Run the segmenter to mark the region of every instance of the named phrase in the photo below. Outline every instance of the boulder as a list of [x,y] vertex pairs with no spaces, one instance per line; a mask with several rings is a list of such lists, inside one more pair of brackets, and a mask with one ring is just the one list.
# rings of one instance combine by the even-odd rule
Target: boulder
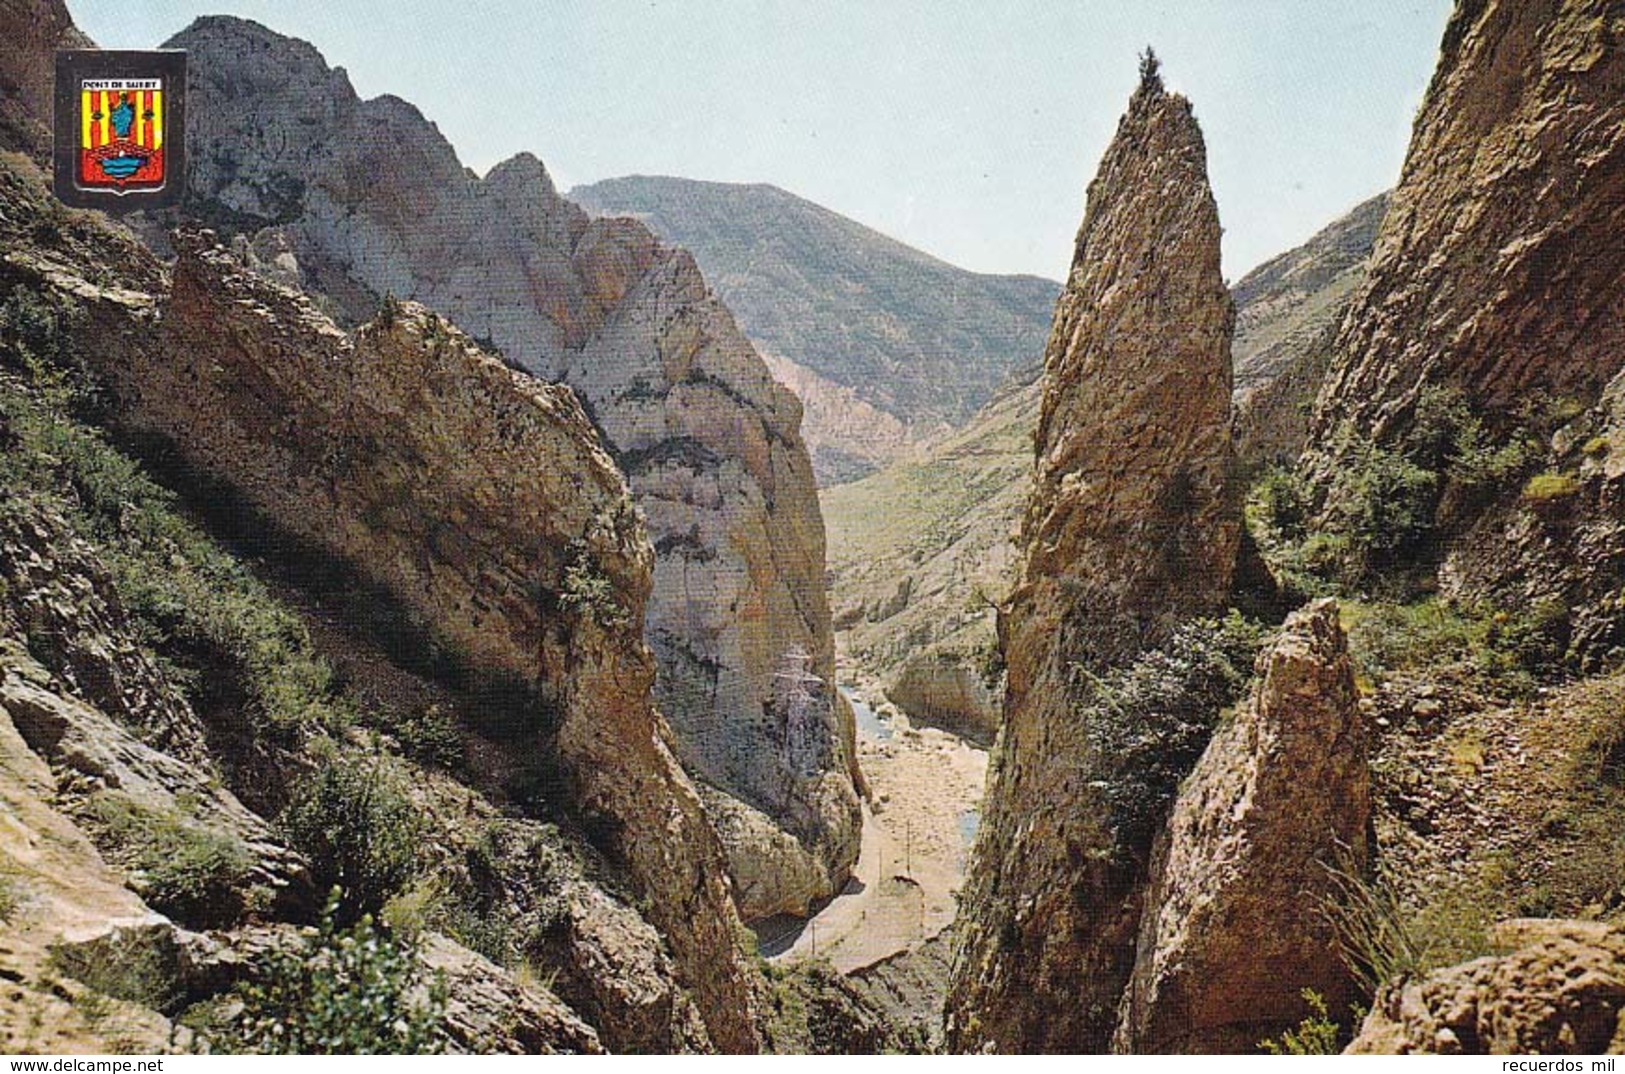
[[1360,872],[1367,864],[1371,797],[1366,741],[1347,644],[1334,600],[1322,599],[1293,614],[1259,664],[1260,679],[1252,700],[1218,730],[1197,766],[1184,783],[1152,856],[1133,974],[1124,998],[1113,1049],[1133,1053],[1252,1052],[1258,1041],[1296,1024],[1302,1014],[1302,989],[1314,989],[1338,1012],[1358,998],[1323,907],[1338,891],[1332,868]]

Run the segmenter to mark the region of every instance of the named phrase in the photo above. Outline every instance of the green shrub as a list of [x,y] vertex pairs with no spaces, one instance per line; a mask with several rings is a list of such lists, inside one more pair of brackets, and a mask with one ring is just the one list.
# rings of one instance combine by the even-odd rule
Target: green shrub
[[0,457],[0,480],[8,487],[63,491],[57,504],[75,533],[93,546],[109,570],[123,605],[132,614],[143,641],[180,686],[196,696],[199,687],[227,679],[239,685],[253,711],[242,723],[264,738],[289,744],[308,729],[338,730],[352,718],[348,708],[336,697],[330,667],[316,654],[302,623],[247,568],[185,518],[175,495],[152,480],[136,462],[111,445],[100,433],[70,419],[59,410],[19,392],[0,390],[0,414],[19,442]]
[[102,995],[134,1003],[164,1014],[174,1014],[183,1006],[185,997],[180,981],[179,955],[173,943],[148,930],[137,929],[112,933],[101,939],[82,944],[63,943],[50,947],[48,963],[52,970],[84,984]]
[[144,897],[156,909],[181,921],[201,927],[224,927],[234,922],[241,903],[241,889],[248,876],[250,860],[241,842],[233,837],[184,827],[184,834],[167,857],[148,859]]
[[192,828],[182,828],[183,836],[165,857],[148,859],[144,897],[156,909],[183,922],[201,927],[224,927],[233,923],[242,899],[241,891],[250,870],[250,859],[242,843],[234,837]]
[[1129,666],[1098,677],[1075,667],[1085,692],[1080,720],[1086,729],[1096,785],[1104,796],[1116,851],[1126,858],[1144,853],[1180,783],[1201,756],[1222,713],[1241,697],[1252,675],[1253,663],[1268,634],[1264,627],[1233,612],[1223,620],[1199,620],[1181,627],[1165,647],[1144,653]]
[[12,364],[20,368],[35,391],[53,404],[65,408],[89,404],[95,401],[97,394],[86,366],[72,342],[71,329],[73,322],[83,315],[76,310],[59,307],[39,292],[17,287],[0,304],[0,350]]
[[1340,1027],[1338,1023],[1331,1021],[1325,998],[1313,989],[1304,988],[1300,994],[1310,1009],[1310,1013],[1295,1028],[1284,1031],[1279,1038],[1261,1040],[1259,1046],[1264,1052],[1277,1055],[1331,1055],[1340,1053],[1339,1041]]
[[1398,671],[1426,670],[1438,677],[1453,673],[1496,692],[1518,696],[1530,692],[1537,682],[1562,674],[1569,630],[1568,610],[1559,602],[1540,602],[1517,614],[1484,606],[1464,607],[1431,597],[1410,604],[1345,602],[1344,610],[1353,658],[1364,677],[1380,682]]
[[1293,541],[1303,539],[1312,509],[1312,492],[1305,479],[1290,469],[1274,467],[1265,472],[1254,485],[1249,498],[1256,504],[1265,522],[1280,538]]
[[343,894],[339,910],[347,922],[378,911],[412,879],[417,869],[417,849],[421,828],[414,807],[395,781],[377,764],[359,764],[357,758],[340,755],[332,758],[298,786],[280,821],[292,842],[310,858],[313,881],[322,887],[334,887]]
[[1351,547],[1362,564],[1371,569],[1380,569],[1422,553],[1432,532],[1438,492],[1438,474],[1411,461],[1401,453],[1370,446],[1354,458],[1343,474],[1337,500],[1342,506],[1342,522]]
[[1340,956],[1364,994],[1373,998],[1384,984],[1403,978],[1421,976],[1440,968],[1492,953],[1489,924],[1502,911],[1498,900],[1504,891],[1505,884],[1463,883],[1434,891],[1427,903],[1412,907],[1404,900],[1390,877],[1382,871],[1368,874],[1344,862],[1326,867],[1332,883],[1332,894],[1320,900],[1320,909],[1335,931]]
[[444,1052],[448,1041],[445,1023],[447,988],[443,978],[425,980],[413,945],[374,923],[367,915],[348,927],[341,927],[336,894],[324,912],[319,931],[297,948],[273,951],[259,962],[253,979],[237,988],[242,1007],[228,1034],[213,1042],[220,1051],[266,1054],[430,1054]]
[[626,625],[628,613],[616,595],[612,583],[594,564],[585,548],[578,548],[571,564],[566,568],[560,602],[564,608],[607,628],[615,628]]
[[1547,471],[1535,475],[1528,480],[1522,491],[1522,498],[1524,502],[1532,504],[1546,504],[1572,497],[1580,491],[1581,486],[1579,481],[1571,475]]
[[456,720],[439,705],[432,703],[407,710],[383,721],[384,729],[394,735],[407,755],[421,762],[452,770],[458,768],[466,759],[466,751],[461,731]]
[[1497,436],[1459,389],[1431,385],[1419,393],[1403,433],[1381,444],[1360,439],[1349,426],[1339,430],[1336,438],[1342,466],[1327,491],[1327,530],[1347,539],[1347,555],[1331,566],[1345,584],[1363,584],[1396,569],[1425,563],[1433,557],[1436,533],[1458,525],[1479,507],[1512,488],[1539,455],[1542,431],[1550,425],[1546,415],[1524,415],[1512,432]]
[[159,911],[193,928],[224,928],[234,924],[246,906],[245,891],[252,863],[247,849],[235,835],[211,829],[175,810],[152,810],[139,805],[118,791],[101,792],[90,799],[90,808],[111,843],[127,852],[143,877],[136,886],[143,898]]

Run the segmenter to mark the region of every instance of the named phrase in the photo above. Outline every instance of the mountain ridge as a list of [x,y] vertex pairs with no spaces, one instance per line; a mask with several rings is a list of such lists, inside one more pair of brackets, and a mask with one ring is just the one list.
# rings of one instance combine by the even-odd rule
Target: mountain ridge
[[[1040,355],[1059,284],[1036,276],[977,273],[960,268],[830,209],[771,184],[733,184],[660,176],[628,176],[573,188],[568,195],[597,216],[631,215],[663,238],[689,250],[748,336],[803,391],[807,414],[804,429],[822,485],[848,480],[900,455],[907,445],[965,420],[994,393],[1010,372]],[[886,429],[877,437],[841,421],[840,388],[881,413]],[[822,391],[820,381],[835,385],[834,393]]]

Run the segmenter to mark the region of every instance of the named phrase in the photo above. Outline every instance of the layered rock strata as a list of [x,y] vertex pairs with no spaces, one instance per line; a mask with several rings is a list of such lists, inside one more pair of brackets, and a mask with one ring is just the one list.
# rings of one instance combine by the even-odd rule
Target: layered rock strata
[[279,267],[330,298],[348,321],[366,320],[386,294],[419,300],[541,379],[571,383],[628,479],[655,546],[654,581],[644,620],[659,669],[655,694],[674,731],[672,746],[691,775],[735,800],[728,848],[746,916],[796,911],[840,888],[856,858],[860,825],[852,722],[834,689],[834,657],[824,579],[823,529],[796,399],[776,383],[686,253],[660,245],[643,225],[627,219],[594,220],[558,194],[539,160],[520,154],[477,179],[460,164],[451,146],[412,105],[393,97],[359,100],[342,69],[330,69],[313,47],[238,19],[208,17],[169,41],[193,55],[191,209],[220,227],[275,247]]
[[1462,388],[1483,408],[1509,416],[1536,391],[1591,401],[1618,370],[1625,338],[1625,299],[1618,289],[1625,253],[1617,238],[1625,224],[1625,104],[1618,91],[1625,74],[1625,13],[1607,0],[1462,0],[1448,24],[1438,67],[1422,106],[1400,181],[1392,196],[1366,277],[1340,333],[1334,366],[1318,404],[1310,434],[1324,446],[1342,422],[1381,441],[1403,428],[1421,387],[1437,383]]
[[1551,600],[1568,605],[1576,655],[1586,666],[1608,658],[1625,636],[1616,485],[1605,475],[1615,409],[1608,388],[1625,367],[1625,296],[1619,286],[1625,254],[1618,237],[1625,225],[1625,12],[1605,0],[1549,0],[1537,4],[1481,0],[1459,3],[1446,30],[1440,63],[1423,104],[1402,177],[1381,230],[1367,278],[1341,328],[1311,426],[1310,474],[1331,494],[1325,510],[1340,512],[1335,478],[1370,444],[1402,449],[1417,423],[1419,399],[1458,396],[1484,425],[1488,445],[1520,449],[1521,462],[1488,486],[1454,463],[1440,468],[1435,523],[1446,595],[1505,603]]
[[404,625],[453,651],[481,681],[528,695],[538,754],[555,757],[567,784],[562,804],[589,820],[638,884],[718,1047],[741,1051],[756,1047],[751,992],[721,852],[693,786],[669,752],[666,727],[649,700],[655,668],[640,633],[653,555],[622,478],[571,391],[513,372],[436,316],[415,305],[389,303],[380,319],[351,334],[340,330],[299,293],[260,280],[202,234],[179,235],[172,282],[129,247],[126,282],[152,291],[89,282],[74,263],[81,225],[61,230],[62,247],[8,253],[5,277],[77,305],[78,346],[108,382],[125,428],[164,439],[189,470],[229,490],[251,517],[347,565],[399,607]]

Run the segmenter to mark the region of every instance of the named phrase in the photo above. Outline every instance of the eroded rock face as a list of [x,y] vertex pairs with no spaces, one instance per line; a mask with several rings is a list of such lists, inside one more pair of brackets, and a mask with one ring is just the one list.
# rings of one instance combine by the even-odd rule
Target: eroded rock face
[[1078,667],[1101,671],[1168,637],[1178,622],[1221,608],[1229,589],[1240,533],[1240,513],[1229,486],[1232,304],[1219,269],[1219,224],[1206,175],[1204,142],[1186,99],[1166,92],[1152,67],[1137,90],[1091,188],[1070,280],[1060,302],[1047,354],[1034,486],[1021,531],[1024,561],[1018,585],[1000,616],[1000,637],[1008,668],[1003,730],[962,908],[955,978],[947,1008],[947,1043],[952,1050],[1102,1051],[1109,1042],[1130,965],[1139,912],[1137,871],[1113,855],[1085,732],[1076,716]]
[[746,1051],[756,1045],[747,972],[740,956],[721,852],[692,786],[664,744],[667,731],[648,699],[655,669],[639,632],[653,557],[624,484],[571,392],[517,374],[420,306],[392,306],[384,318],[347,335],[301,295],[258,279],[202,234],[176,237],[180,257],[156,336],[102,355],[124,422],[166,437],[188,465],[219,480],[276,528],[350,564],[416,627],[439,638],[488,678],[520,685],[535,694],[538,749],[556,749],[578,807],[605,823],[608,843],[636,878],[719,1047]]
[[1618,89],[1625,74],[1625,14],[1606,0],[1477,0],[1459,3],[1445,33],[1441,61],[1420,112],[1401,180],[1381,229],[1368,274],[1338,337],[1332,366],[1310,427],[1321,474],[1337,463],[1340,430],[1386,443],[1406,431],[1420,391],[1437,386],[1459,388],[1501,428],[1541,395],[1589,405],[1620,368],[1625,335],[1625,298],[1618,287],[1625,256],[1617,237],[1625,226],[1625,108]]
[[545,987],[539,988],[516,981],[514,976],[483,957],[438,934],[428,934],[417,955],[427,973],[444,975],[449,991],[444,1028],[458,1050],[471,1054],[604,1054],[597,1032]]
[[[1311,427],[1310,473],[1330,496],[1326,514],[1339,513],[1334,477],[1368,442],[1402,448],[1424,394],[1457,393],[1483,421],[1490,445],[1524,442],[1528,462],[1492,487],[1472,486],[1443,471],[1435,519],[1445,595],[1517,605],[1547,600],[1568,605],[1575,652],[1588,667],[1616,650],[1625,634],[1617,492],[1600,474],[1613,421],[1606,389],[1625,365],[1625,295],[1619,287],[1625,256],[1617,237],[1625,227],[1625,60],[1625,11],[1605,0],[1484,1],[1458,4],[1365,283],[1342,326]],[[1543,496],[1522,497],[1524,481],[1541,470],[1550,475]]]
[[20,151],[44,163],[50,154],[52,135],[49,128],[54,82],[54,50],[94,46],[75,26],[62,0],[0,0],[0,25],[7,33],[0,47],[0,97],[5,103],[0,109],[0,148]]
[[1456,540],[1439,573],[1443,590],[1468,601],[1489,600],[1503,606],[1564,613],[1568,650],[1583,671],[1591,672],[1625,663],[1625,374],[1623,370],[1605,390],[1601,400],[1551,436],[1546,477],[1552,492],[1536,496],[1521,492],[1482,516]]
[[806,408],[802,429],[822,485],[854,480],[901,456],[917,440],[968,419],[1018,364],[1036,361],[1047,335],[1058,284],[1031,277],[994,276],[957,269],[786,191],[764,184],[733,184],[636,175],[575,188],[569,195],[595,216],[630,215],[646,222],[656,235],[693,252],[707,279],[727,303],[780,382],[793,389]]
[[1326,599],[1292,614],[1270,651],[1260,657],[1261,680],[1252,701],[1217,732],[1193,773],[1186,780],[1153,853],[1133,976],[1125,996],[1113,1049],[1133,1053],[1245,1052],[1302,1017],[1301,989],[1316,989],[1337,1012],[1357,998],[1321,905],[1336,892],[1327,865],[1359,871],[1366,861],[1371,797],[1364,728],[1357,706],[1353,672],[1335,601]]
[[206,749],[206,731],[182,693],[172,688],[140,644],[105,567],[83,542],[74,539],[60,518],[24,500],[10,500],[0,507],[0,579],[4,579],[3,607],[16,629],[29,638],[32,656],[42,661],[67,692],[137,731],[148,744],[203,770],[204,776],[215,774]]
[[1219,608],[1229,588],[1241,526],[1229,480],[1232,304],[1218,267],[1218,215],[1206,180],[1204,143],[1187,101],[1149,82],[1137,92],[1092,185],[1073,267],[1046,353],[1035,484],[1023,523],[1024,575],[1012,599],[1006,632],[1013,693],[1027,688],[1016,668],[1027,646],[1059,624],[1067,657],[1093,664],[1113,664],[1165,639],[1178,622]]
[[[329,69],[314,48],[239,19],[202,19],[169,43],[193,54],[192,209],[233,232],[274,233],[305,284],[333,298],[351,321],[368,319],[385,293],[422,301],[529,372],[572,384],[628,479],[657,551],[645,625],[659,668],[655,697],[674,728],[672,745],[687,770],[767,819],[796,860],[778,879],[752,843],[729,843],[735,871],[765,878],[743,890],[741,910],[751,917],[792,910],[839,889],[857,856],[859,825],[852,726],[834,697],[833,645],[823,581],[823,530],[796,399],[776,383],[686,253],[660,245],[643,225],[627,219],[594,220],[558,194],[540,161],[521,154],[478,179],[461,166],[450,144],[409,103],[390,97],[359,101],[342,70]],[[820,682],[806,684],[816,703],[786,705],[782,680],[804,664]]]
[[974,668],[966,667],[954,653],[929,653],[912,658],[885,692],[887,698],[915,720],[941,727],[983,742],[991,742],[998,732],[999,714],[996,696]]
[[1496,939],[1516,949],[1507,955],[1485,957],[1383,987],[1347,1054],[1617,1054],[1625,1048],[1625,934],[1600,922],[1530,919],[1509,921],[1496,928]]

